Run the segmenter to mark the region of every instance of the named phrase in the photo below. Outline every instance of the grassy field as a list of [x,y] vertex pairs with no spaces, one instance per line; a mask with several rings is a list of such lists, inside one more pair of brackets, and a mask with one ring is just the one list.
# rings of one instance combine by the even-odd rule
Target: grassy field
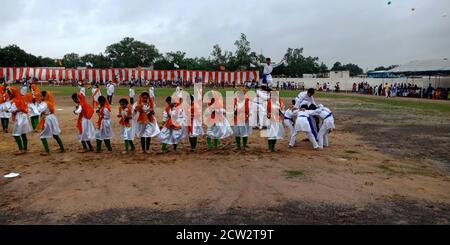
[[[335,93],[322,93],[320,92],[315,95],[316,99],[348,100],[352,101],[356,105],[360,104],[365,107],[370,108],[381,108],[385,110],[396,109],[411,109],[417,111],[423,111],[432,113],[435,112],[450,114],[450,103],[446,103],[441,101],[422,100],[403,98],[393,98],[387,99],[383,97],[364,96],[352,94],[344,93],[339,94]],[[40,90],[50,90],[57,96],[70,96],[74,93],[80,90],[76,87],[56,87],[42,86]],[[160,88],[155,90],[156,97],[164,97],[172,95],[175,89],[171,88]],[[279,92],[282,98],[294,98],[298,95],[298,91],[292,90],[287,91],[283,90]],[[115,96],[122,96],[124,97],[128,95],[128,87],[116,87]],[[136,95],[144,91],[148,91],[148,88],[144,87],[143,88],[135,87]],[[215,89],[224,95],[226,91],[232,91],[232,89]],[[102,87],[102,94],[106,94],[106,89]],[[186,89],[187,92],[192,93],[194,89]],[[212,89],[204,88],[204,92],[210,91]],[[87,88],[87,96],[91,94]],[[354,106],[350,104],[349,106]]]

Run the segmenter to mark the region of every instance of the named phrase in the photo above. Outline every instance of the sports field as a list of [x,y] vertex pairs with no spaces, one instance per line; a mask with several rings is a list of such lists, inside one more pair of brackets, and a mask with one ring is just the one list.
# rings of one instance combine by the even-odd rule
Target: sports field
[[[67,151],[62,154],[56,153],[57,144],[50,140],[53,155],[40,157],[42,149],[38,133],[29,133],[29,153],[22,156],[13,156],[16,146],[10,134],[0,133],[1,174],[16,172],[22,174],[17,179],[0,178],[0,224],[450,224],[450,218],[450,102],[397,98],[386,98],[348,94],[320,93],[315,96],[317,101],[333,110],[337,128],[330,136],[331,147],[317,152],[299,134],[297,147],[289,149],[286,138],[277,144],[277,152],[268,154],[265,138],[260,138],[257,129],[250,139],[250,149],[246,151],[235,150],[234,137],[224,140],[218,150],[207,150],[205,138],[199,139],[199,151],[191,153],[187,142],[182,143],[178,152],[160,154],[160,143],[155,139],[152,143],[152,155],[136,154],[122,155],[123,144],[118,135],[118,118],[112,118],[116,135],[113,141],[113,153],[76,153],[81,146],[76,140],[76,117],[72,112],[75,106],[69,96],[79,88],[65,87],[41,87],[41,90],[50,90],[56,95],[57,113]],[[173,93],[175,89],[156,89],[157,119],[161,121],[163,99]],[[117,100],[128,94],[128,88],[117,88],[114,100],[113,115],[117,114]],[[297,95],[299,91],[281,91],[280,95],[287,103]],[[136,88],[137,93],[147,89]]]

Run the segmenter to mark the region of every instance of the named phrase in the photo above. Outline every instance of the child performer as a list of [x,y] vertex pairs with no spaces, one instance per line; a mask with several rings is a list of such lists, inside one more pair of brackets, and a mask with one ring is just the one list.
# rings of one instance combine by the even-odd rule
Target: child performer
[[[218,96],[214,94],[209,103],[208,102],[208,107],[206,111],[206,115],[210,115],[209,120],[207,132],[207,144],[210,149],[214,148],[218,148],[219,142],[220,139],[224,139],[232,135],[233,135],[233,131],[225,115],[225,110],[219,100]],[[211,143],[213,139],[214,143]]]
[[283,59],[280,63],[276,64],[272,64],[271,59],[272,58],[266,58],[266,62],[264,63],[259,63],[258,61],[257,65],[260,67],[263,66],[264,68],[264,70],[262,78],[262,85],[265,86],[266,86],[271,89],[273,84],[273,79],[271,75],[273,69],[285,63],[285,59]]
[[113,132],[111,120],[111,108],[107,100],[104,96],[100,96],[99,99],[99,109],[96,111],[98,116],[97,126],[96,133],[96,153],[100,153],[101,151],[102,141],[104,141],[108,151],[110,152],[112,151],[111,140],[112,136],[113,138]]
[[155,137],[160,134],[160,130],[158,124],[155,117],[154,104],[153,100],[149,96],[148,92],[143,92],[139,97],[137,102],[133,105],[133,112],[138,118],[134,121],[136,137],[140,137],[141,143],[142,153],[145,154],[150,150],[151,138]]
[[100,96],[102,96],[101,90],[100,89],[98,83],[97,83],[91,88],[92,96],[92,104],[93,108],[97,108],[99,106],[99,102],[98,101]]
[[154,104],[156,107],[155,98],[156,100],[155,95],[155,89],[153,85],[150,85],[149,91],[149,95],[150,99],[152,99],[154,103]]
[[12,119],[14,123],[12,134],[18,146],[19,150],[15,155],[21,155],[26,153],[28,149],[27,147],[28,145],[27,135],[26,134],[30,132],[31,128],[27,117],[28,109],[27,105],[22,96],[17,88],[13,87],[9,87],[7,91],[8,95],[11,100],[11,106],[8,112],[12,113]]
[[236,146],[238,150],[241,150],[241,137],[242,139],[243,147],[244,151],[248,146],[248,138],[252,133],[252,128],[249,123],[250,115],[250,103],[249,99],[246,95],[246,91],[247,90],[243,89],[239,92],[234,100],[234,129],[233,129],[236,141]]
[[40,103],[41,97],[41,93],[37,85],[33,84],[30,85],[30,91],[32,91],[28,93],[24,96],[24,100],[28,103],[28,115],[30,118],[31,123],[33,130],[37,131],[36,130],[36,129],[39,123],[39,116],[40,114],[38,108],[38,104]]
[[7,91],[6,93],[6,88],[2,85],[0,85],[0,117],[2,128],[4,133],[6,133],[8,132],[9,122],[10,117],[11,119],[11,114],[9,111],[9,110],[11,106],[11,102],[9,101],[9,97]]
[[133,113],[132,115],[133,110],[131,105],[129,104],[127,99],[123,98],[119,101],[120,106],[119,109],[119,113],[118,117],[120,118],[120,133],[122,138],[123,138],[125,145],[125,151],[121,153],[124,154],[128,154],[129,150],[129,147],[131,147],[131,151],[135,151],[135,147],[133,143],[134,138],[135,134],[133,126]]
[[133,104],[134,104],[134,99],[135,95],[134,84],[132,83],[130,83],[129,94],[130,103]]
[[78,131],[77,136],[78,140],[82,143],[83,149],[80,153],[85,153],[89,151],[94,151],[94,150],[91,144],[91,140],[95,140],[95,128],[93,123],[91,119],[94,113],[94,109],[86,101],[85,96],[80,93],[76,93],[72,95],[72,99],[76,104],[76,108],[74,114],[78,115],[77,126]]
[[166,100],[167,105],[164,111],[163,116],[163,127],[159,136],[159,138],[162,143],[162,152],[166,153],[168,149],[168,145],[172,145],[175,152],[179,142],[185,138],[186,134],[186,129],[185,125],[186,125],[185,121],[186,117],[184,110],[180,107],[181,102],[176,102],[175,100],[180,98],[167,97]]
[[21,89],[20,92],[21,95],[24,96],[27,94],[27,90],[28,88],[26,78],[22,83]]
[[295,120],[297,116],[298,110],[295,106],[296,102],[295,100],[292,100],[292,104],[284,113],[284,123],[289,130],[290,130],[289,137],[289,148],[291,148],[295,147],[297,132],[295,129]]
[[328,139],[328,135],[331,130],[335,129],[334,119],[333,114],[329,108],[322,106],[324,105],[319,105],[319,110],[318,108],[315,112],[322,120],[322,124],[318,134],[318,140],[319,148],[322,149],[329,146]]
[[79,92],[84,96],[86,96],[86,89],[83,81],[82,80],[79,84],[79,88],[80,90]]
[[297,117],[295,127],[296,132],[303,132],[307,137],[313,146],[314,150],[319,150],[319,146],[317,142],[316,137],[313,133],[314,131],[313,121],[311,117],[312,114],[314,114],[314,111],[310,111],[306,110],[309,104],[305,103],[300,106],[300,110],[297,113]]
[[60,152],[62,153],[65,151],[63,143],[60,137],[61,132],[58,121],[55,115],[54,116],[55,110],[55,105],[54,98],[50,92],[46,91],[42,91],[41,93],[43,100],[38,104],[38,109],[41,114],[40,124],[37,127],[38,130],[42,130],[41,135],[40,133],[40,138],[43,144],[45,152],[40,154],[43,156],[46,156],[50,154],[49,146],[47,139],[51,138],[53,137],[57,142],[60,148]]
[[279,96],[274,97],[274,92],[270,92],[270,96],[267,103],[267,117],[269,121],[268,130],[267,128],[268,134],[267,133],[268,140],[268,144],[269,152],[275,152],[275,148],[277,140],[283,140],[285,133],[283,123],[283,115],[281,109],[283,105],[282,101],[277,97]]
[[188,125],[189,139],[191,150],[194,151],[197,149],[198,137],[199,136],[204,135],[204,131],[200,120],[199,120],[201,108],[200,107],[201,105],[196,104],[194,100],[194,96],[191,95],[190,98],[191,98],[190,117],[190,124]]

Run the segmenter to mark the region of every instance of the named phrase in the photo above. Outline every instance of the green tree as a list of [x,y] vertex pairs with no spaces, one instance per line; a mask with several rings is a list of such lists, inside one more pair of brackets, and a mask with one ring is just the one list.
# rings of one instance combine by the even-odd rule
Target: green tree
[[256,56],[256,54],[255,53],[251,54],[251,50],[250,43],[247,39],[247,36],[243,33],[241,33],[240,39],[235,41],[234,46],[235,44],[236,48],[235,55],[236,59],[235,61],[238,66],[243,69],[246,69],[249,65],[254,59],[252,61],[252,56]]
[[141,42],[129,37],[127,37],[118,43],[113,44],[108,46],[105,53],[112,62],[113,66],[116,67],[126,68],[127,67],[148,66],[154,63],[156,59],[160,58],[161,56],[155,46],[151,45]]
[[65,55],[64,54],[63,61],[63,65],[67,68],[75,68],[80,66],[84,66],[83,62],[78,54],[74,53],[70,53]]

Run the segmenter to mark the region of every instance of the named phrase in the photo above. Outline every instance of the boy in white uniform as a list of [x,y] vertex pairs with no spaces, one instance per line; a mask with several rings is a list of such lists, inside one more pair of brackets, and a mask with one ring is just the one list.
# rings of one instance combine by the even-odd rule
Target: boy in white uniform
[[107,99],[109,104],[112,105],[113,105],[112,100],[113,100],[113,96],[115,91],[115,89],[114,85],[111,80],[107,86]]
[[297,117],[295,126],[295,130],[298,132],[303,132],[307,137],[313,146],[314,150],[319,150],[319,145],[317,142],[316,137],[313,133],[314,131],[312,123],[311,115],[314,114],[314,111],[310,111],[306,110],[308,106],[305,102],[304,104],[300,106],[300,110],[297,113]]
[[319,148],[322,149],[329,146],[328,137],[329,132],[334,129],[335,129],[334,119],[333,114],[330,109],[323,106],[324,105],[319,105],[319,109],[316,110],[315,113],[317,115],[322,119],[322,122],[321,127],[318,134],[318,140]]
[[273,82],[273,80],[271,74],[274,68],[275,68],[281,65],[285,62],[285,59],[283,59],[280,63],[276,64],[272,64],[271,62],[271,58],[266,58],[266,62],[264,63],[262,63],[258,62],[257,65],[259,66],[263,66],[264,68],[264,70],[262,80],[262,84],[263,86],[267,86],[268,88],[272,88]]
[[133,83],[131,83],[130,86],[129,90],[129,94],[130,104],[134,104],[134,102],[135,92]]
[[308,106],[309,107],[311,105],[316,105],[316,103],[314,99],[315,90],[312,88],[311,88],[306,91],[299,93],[299,94],[296,99],[296,107],[300,109],[301,105],[306,103]]
[[289,148],[291,148],[295,147],[297,132],[295,129],[295,120],[297,117],[298,110],[295,106],[296,101],[294,100],[293,99],[291,107],[288,108],[284,113],[284,123],[289,130],[290,131],[289,136]]

